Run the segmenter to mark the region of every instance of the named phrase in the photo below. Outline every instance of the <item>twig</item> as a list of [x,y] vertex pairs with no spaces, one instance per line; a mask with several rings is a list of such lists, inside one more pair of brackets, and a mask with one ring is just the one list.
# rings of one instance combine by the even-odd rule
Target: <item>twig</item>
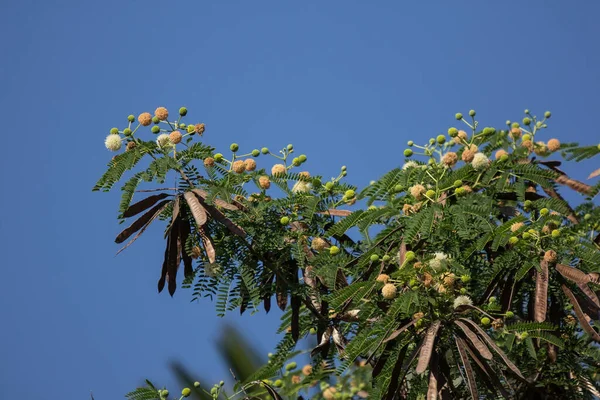
[[177,188],[156,188],[158,189],[153,189],[137,190],[134,192],[153,192],[167,190],[177,190]]

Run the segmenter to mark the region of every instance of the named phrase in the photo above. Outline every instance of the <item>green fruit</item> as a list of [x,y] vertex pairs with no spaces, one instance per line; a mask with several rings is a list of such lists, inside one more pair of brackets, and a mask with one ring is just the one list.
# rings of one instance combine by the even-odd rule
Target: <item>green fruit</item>
[[262,154],[266,154],[265,155],[269,153],[269,151],[267,147],[263,147],[261,150]]
[[408,283],[409,286],[413,287],[417,285],[418,283],[418,282],[415,278],[411,279]]
[[405,255],[405,261],[409,261],[409,262],[415,259],[415,253],[412,251],[408,251]]
[[460,113],[456,113],[455,115],[455,119],[457,120],[461,120],[463,117],[464,116]]
[[584,216],[584,220],[586,220],[586,221],[590,219],[592,217],[591,214],[585,214]]
[[446,137],[443,135],[438,135],[436,139],[437,143],[440,144],[444,144],[446,141]]
[[486,317],[483,317],[481,320],[481,324],[485,326],[489,325],[491,322],[490,318]]
[[152,125],[151,132],[154,134],[156,134],[160,132],[160,127],[156,125],[154,125],[153,127]]
[[187,133],[192,134],[192,136],[195,132],[195,127],[191,124],[187,126]]
[[521,333],[521,338],[522,340],[526,339],[529,335],[528,336],[528,332],[525,332]]
[[513,236],[511,237],[510,237],[508,242],[513,245],[517,243],[518,243],[519,239],[517,237]]
[[489,303],[495,303],[497,300],[498,299],[494,296],[491,296],[489,299]]
[[412,147],[414,144],[415,143],[411,140],[407,142],[407,145],[410,147]]
[[310,328],[309,333],[312,335],[316,335],[317,333],[317,329],[315,328]]
[[532,206],[532,202],[530,200],[526,200],[524,203],[524,208],[530,208]]
[[466,190],[464,188],[460,187],[458,189],[457,187],[454,191],[457,196],[460,196],[466,193]]
[[292,362],[288,364],[285,367],[286,370],[289,371],[293,370],[297,367],[297,363],[296,362]]
[[508,126],[512,125],[511,124],[511,121],[510,120],[506,120],[505,124]]
[[280,223],[283,225],[287,225],[289,223],[290,219],[289,217],[285,216],[280,219]]
[[342,174],[340,175],[345,176],[347,175],[347,171],[342,171]]
[[180,116],[184,116],[186,115],[188,111],[186,107],[181,107],[179,110],[179,112]]
[[230,150],[233,152],[237,152],[239,148],[239,145],[236,143],[232,143],[230,146]]
[[299,166],[301,163],[299,159],[300,158],[293,158],[292,163],[293,166]]
[[549,212],[548,208],[542,208],[540,211],[540,215],[545,216],[549,214]]
[[325,188],[328,190],[330,190],[334,187],[334,183],[330,181],[325,184]]
[[463,185],[463,181],[461,180],[456,180],[455,182],[454,180],[453,186],[456,188],[461,187]]
[[110,134],[119,134],[119,129],[115,127],[114,127],[110,129]]
[[404,152],[404,156],[407,157],[411,157],[413,155],[413,151],[410,149],[405,149]]
[[374,205],[372,205],[368,207],[368,210],[374,211],[372,210],[377,210],[377,207]]
[[123,130],[123,134],[126,136],[131,136],[132,134],[132,130],[130,128],[126,128]]
[[530,118],[526,117],[522,119],[524,120],[522,121],[524,125],[529,126],[531,123],[532,122]]
[[283,385],[283,381],[279,379],[277,380],[272,384],[276,387],[282,387]]
[[502,162],[506,162],[509,158],[510,157],[506,154],[504,154],[500,157],[499,161]]
[[370,261],[373,262],[377,262],[379,260],[379,256],[376,254],[374,254],[370,256]]
[[382,258],[382,261],[387,262],[392,258],[390,256],[386,254],[386,256],[385,254]]
[[469,112],[469,116],[474,117],[476,114],[475,110],[470,110]]
[[460,294],[464,294],[463,295],[467,293],[467,289],[465,288],[461,288],[460,290]]
[[341,171],[346,171],[347,169],[347,168],[345,165],[341,167]]
[[525,141],[531,140],[531,135],[529,134],[525,134],[522,136],[522,140]]
[[186,388],[183,389],[181,393],[183,397],[189,397],[191,393],[191,389],[186,387]]
[[514,313],[512,311],[508,311],[505,313],[505,317],[508,318],[509,318],[509,319],[514,317]]
[[293,150],[293,146],[292,144],[288,144],[286,148],[288,151],[292,151]]
[[251,154],[252,154],[253,157],[258,157],[260,155],[260,151],[258,149],[254,149]]
[[557,238],[561,235],[561,231],[557,229],[553,230],[552,229],[551,235],[553,238]]
[[298,157],[298,158],[300,162],[301,163],[302,163],[306,162],[307,158],[307,156],[303,154]]
[[200,382],[196,381],[195,383],[194,381],[194,387],[196,387],[196,388],[200,387]]
[[353,190],[347,190],[344,195],[346,197],[351,199],[352,198],[355,196],[355,191]]
[[186,128],[186,124],[184,123],[180,123],[179,126],[180,129],[184,129]]
[[398,184],[394,186],[393,190],[396,192],[401,192],[403,189],[402,185]]
[[430,189],[426,192],[426,196],[430,198],[434,198],[436,193],[435,191]]
[[218,153],[214,155],[215,162],[216,161],[221,161],[223,159],[223,155],[220,153]]
[[127,117],[128,121],[129,122],[133,122],[135,121],[135,117],[134,115],[130,115]]
[[336,254],[340,253],[340,249],[336,246],[331,246],[329,249],[330,256],[331,255],[338,255]]
[[160,119],[158,117],[154,116],[152,119],[152,121],[154,124],[158,124],[160,123]]
[[468,275],[462,275],[461,277],[461,281],[464,283],[468,283],[471,279],[472,278]]
[[429,140],[429,144],[432,145],[437,141],[433,138],[430,138]]
[[165,398],[169,395],[169,391],[165,389],[160,392],[161,397]]
[[222,379],[219,383],[219,386],[222,386],[220,387],[224,386],[224,382]]
[[551,117],[551,113],[550,111],[546,111],[544,114],[544,116],[547,120],[548,119]]
[[511,125],[512,128],[519,128],[520,126],[520,124],[516,122],[513,122]]
[[[448,135],[453,138],[457,136],[458,134],[458,129],[454,127],[452,127],[448,129]],[[461,117],[462,119],[462,114]]]
[[216,396],[218,392],[218,388],[217,387],[213,387],[210,392],[212,396],[213,395]]
[[321,182],[319,178],[314,178],[312,182],[315,187],[317,187],[321,186],[322,183]]
[[527,232],[525,232],[522,234],[522,238],[525,240],[527,240],[531,238],[531,234]]

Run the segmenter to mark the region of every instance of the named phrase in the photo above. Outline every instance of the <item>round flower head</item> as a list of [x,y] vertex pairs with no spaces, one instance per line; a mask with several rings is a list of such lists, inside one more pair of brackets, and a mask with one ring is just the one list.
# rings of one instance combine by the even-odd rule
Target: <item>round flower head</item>
[[176,144],[180,143],[183,137],[180,131],[174,131],[169,134],[169,138],[171,142],[171,143]]
[[215,161],[214,158],[210,157],[208,157],[204,159],[204,165],[207,167],[211,167],[215,165]]
[[557,258],[557,253],[553,250],[549,250],[545,252],[543,259],[547,262],[552,263],[556,262]]
[[412,211],[412,206],[409,204],[404,204],[403,207],[403,211],[405,215],[409,215]]
[[195,132],[201,135],[204,133],[205,129],[205,124],[203,123],[199,123],[200,124],[196,124],[194,127]]
[[449,167],[453,167],[457,162],[458,161],[458,157],[456,153],[454,152],[447,152],[442,158],[442,163],[447,166]]
[[501,329],[504,325],[504,321],[500,318],[496,318],[491,324],[493,329],[497,330]]
[[522,142],[521,145],[522,146],[528,149],[529,151],[530,152],[534,150],[534,145],[532,141],[530,140],[526,140]]
[[169,114],[167,109],[164,107],[158,107],[155,111],[155,115],[159,120],[163,121],[167,120]]
[[204,265],[204,272],[206,276],[210,277],[214,277],[218,276],[221,272],[221,268],[219,264],[215,263],[209,263]]
[[412,320],[419,320],[423,318],[424,317],[424,313],[422,312],[418,312],[414,314],[413,314],[412,318],[414,319]]
[[395,285],[390,283],[386,283],[383,287],[381,291],[382,294],[385,299],[391,299],[395,298],[397,293],[397,289]]
[[232,163],[232,170],[237,173],[239,174],[243,173],[246,169],[245,162],[242,160],[237,160]]
[[113,151],[117,151],[121,148],[122,144],[122,140],[119,135],[110,134],[106,137],[105,141],[105,145],[108,150]]
[[432,275],[428,273],[424,273],[423,276],[423,285],[428,288],[429,287],[430,287],[433,281],[433,279]]
[[268,177],[266,176],[261,176],[259,179],[259,185],[261,189],[269,189],[270,187],[270,181]]
[[547,156],[549,152],[548,149],[548,148],[545,143],[540,141],[541,142],[537,142],[534,149],[535,154],[539,156]]
[[156,140],[157,145],[161,148],[164,148],[170,146],[171,144],[170,138],[168,134],[162,134],[158,136]]
[[476,170],[482,170],[488,167],[489,165],[489,160],[485,154],[483,153],[476,153],[473,158],[471,166]]
[[455,309],[461,306],[467,305],[471,305],[473,304],[472,300],[469,296],[463,295],[456,297],[454,301],[453,306]]
[[445,254],[441,252],[436,252],[433,259],[429,261],[429,265],[433,270],[437,272],[443,269],[447,266],[448,262],[448,256]]
[[473,191],[473,189],[468,185],[465,185],[461,186],[461,187],[466,194],[474,192]]
[[326,400],[331,400],[335,399],[335,394],[337,393],[337,389],[334,387],[327,387],[322,393],[323,398]]
[[503,149],[499,149],[495,154],[495,159],[498,160],[503,156],[506,155],[510,154]]
[[305,365],[302,369],[302,374],[306,376],[309,376],[312,372],[313,368],[312,365]]
[[468,136],[468,134],[463,130],[459,130],[457,136],[460,140],[465,141],[467,140]]
[[146,111],[138,116],[138,122],[143,126],[149,126],[152,122],[152,115]]
[[292,192],[295,193],[306,193],[310,191],[311,187],[310,183],[302,181],[297,181],[292,188]]
[[414,198],[418,200],[422,199],[425,192],[426,192],[426,188],[422,185],[418,184],[413,186],[409,189],[409,190],[411,194]]
[[512,232],[516,232],[518,230],[525,225],[524,224],[523,222],[517,222],[519,223],[512,224],[510,228]]
[[132,141],[133,142],[128,142],[126,146],[126,151],[128,151],[134,149],[136,147],[136,143]]
[[390,277],[386,274],[381,274],[377,276],[376,281],[384,283],[387,283]]
[[303,171],[299,173],[299,176],[306,178],[310,178],[310,173],[307,171]]
[[271,175],[285,174],[287,170],[285,166],[282,164],[275,164],[272,168],[271,173],[273,174]]
[[448,286],[452,286],[454,284],[456,277],[454,273],[447,273],[449,274],[445,274],[443,278],[444,285]]
[[291,379],[291,383],[294,384],[298,384],[300,383],[302,378],[298,375],[293,375]]
[[447,292],[447,287],[445,285],[441,284],[437,284],[436,286],[435,284],[435,288],[438,292],[438,293],[442,294]]
[[410,168],[414,168],[419,166],[419,164],[417,162],[413,161],[409,161],[405,163],[402,168],[404,170],[406,170]]
[[463,152],[461,157],[464,162],[470,163],[473,159],[475,155],[478,151],[478,147],[476,145],[472,144],[467,146],[466,146]]
[[253,171],[255,170],[257,165],[255,160],[251,159],[246,159],[244,162],[246,171]]
[[547,144],[547,147],[549,151],[554,152],[560,149],[560,142],[558,139],[552,138],[554,139],[550,139]]
[[521,137],[522,133],[521,129],[517,127],[515,127],[511,129],[510,134],[511,137],[516,140],[517,139]]
[[311,248],[316,251],[320,251],[324,250],[327,246],[327,244],[325,240],[321,238],[317,237],[314,237],[311,243]]

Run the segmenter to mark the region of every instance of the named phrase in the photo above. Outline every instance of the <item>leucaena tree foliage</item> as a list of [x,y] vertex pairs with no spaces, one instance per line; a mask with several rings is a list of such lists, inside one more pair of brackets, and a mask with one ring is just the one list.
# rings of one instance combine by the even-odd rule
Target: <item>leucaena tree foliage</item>
[[[184,107],[174,119],[165,107],[158,107],[155,112],[129,116],[125,127],[112,129],[104,142],[108,149],[117,152],[93,190],[108,191],[124,179],[118,217],[127,226],[115,239],[128,248],[152,222],[164,224],[164,255],[156,264],[157,291],[173,294],[185,287],[192,299],[213,298],[218,314],[281,308],[281,339],[267,363],[226,394],[221,383],[208,390],[199,386],[183,389],[180,397],[214,398],[417,399],[456,398],[589,399],[599,395],[600,290],[600,209],[592,202],[600,189],[597,170],[577,180],[563,172],[563,164],[591,158],[600,153],[600,145],[585,146],[562,142],[548,133],[549,111],[539,118],[526,110],[521,123],[507,121],[507,128],[480,127],[474,111],[456,115],[456,127],[428,141],[411,140],[403,154],[408,160],[361,190],[346,182],[346,167],[333,179],[313,175],[304,166],[308,156],[296,155],[292,144],[279,151],[240,148],[236,143],[220,154],[205,141],[205,124],[189,121]],[[294,360],[300,341],[315,334],[317,345],[310,350],[311,364],[299,367]],[[167,390],[149,385],[127,394],[131,400],[170,398]],[[176,184],[167,184],[167,176],[175,177]]]

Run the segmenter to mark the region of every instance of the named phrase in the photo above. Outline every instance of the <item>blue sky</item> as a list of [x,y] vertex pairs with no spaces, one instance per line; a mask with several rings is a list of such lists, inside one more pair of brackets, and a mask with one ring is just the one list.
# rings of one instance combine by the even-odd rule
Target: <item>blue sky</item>
[[[244,150],[260,147],[280,148],[290,143],[308,156],[307,169],[327,177],[337,175],[342,164],[348,167],[348,181],[361,187],[402,162],[406,141],[424,142],[455,124],[453,114],[475,108],[482,125],[501,127],[506,119],[520,120],[525,107],[540,115],[546,110],[553,111],[548,137],[593,144],[600,141],[597,127],[600,53],[599,2],[580,0],[575,8],[565,1],[360,2],[356,1],[233,1],[227,2],[185,1],[68,1],[46,2],[27,0],[1,3],[0,108],[5,119],[4,140],[9,146],[1,159],[2,195],[0,199],[0,247],[3,255],[0,300],[0,392],[4,398],[41,398],[84,399],[92,390],[97,400],[120,398],[145,377],[172,384],[166,361],[178,358],[200,375],[216,381],[229,376],[212,345],[224,320],[216,317],[213,303],[190,303],[191,293],[179,290],[174,298],[156,292],[163,245],[158,224],[133,246],[115,259],[119,192],[91,193],[91,188],[111,157],[102,144],[111,126],[123,126],[127,116],[165,106],[174,111],[182,105],[188,106],[190,119],[207,123],[206,142],[225,151],[233,140]],[[265,355],[275,343],[278,317],[261,313],[251,317],[232,315],[224,319],[241,324]],[[570,169],[582,179],[591,171],[591,167]]]

